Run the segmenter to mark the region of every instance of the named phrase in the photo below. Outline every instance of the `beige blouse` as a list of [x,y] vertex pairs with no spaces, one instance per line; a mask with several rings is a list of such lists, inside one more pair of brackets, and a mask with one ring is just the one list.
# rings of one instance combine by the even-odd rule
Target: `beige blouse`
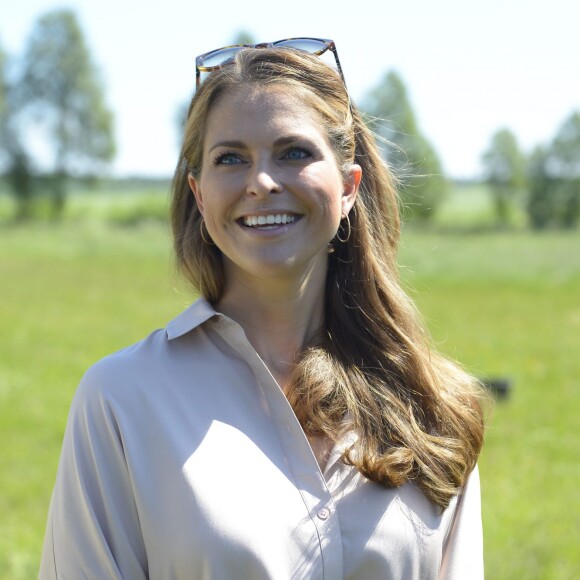
[[449,579],[483,579],[482,536],[478,472],[474,471],[463,491],[442,514],[412,482],[398,489],[386,489],[368,480],[338,460],[351,435],[334,447],[323,473],[284,394],[246,338],[242,328],[201,298],[174,320],[139,343],[102,360],[86,372],[72,403],[50,510],[40,572],[40,579],[212,580],[311,579]]

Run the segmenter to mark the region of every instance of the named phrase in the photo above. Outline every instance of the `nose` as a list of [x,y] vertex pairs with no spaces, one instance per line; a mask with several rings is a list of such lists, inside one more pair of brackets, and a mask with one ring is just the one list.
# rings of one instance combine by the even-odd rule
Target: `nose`
[[262,161],[256,162],[249,173],[246,186],[246,193],[253,196],[266,197],[274,193],[280,193],[283,188],[276,170],[275,164],[269,160],[260,160]]

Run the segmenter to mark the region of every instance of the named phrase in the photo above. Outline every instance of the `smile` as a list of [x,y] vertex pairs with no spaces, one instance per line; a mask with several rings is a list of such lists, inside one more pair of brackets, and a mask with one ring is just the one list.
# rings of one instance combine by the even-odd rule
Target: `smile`
[[273,226],[290,224],[296,221],[301,216],[283,213],[281,214],[272,214],[256,216],[245,216],[241,219],[244,226],[254,228],[269,227]]

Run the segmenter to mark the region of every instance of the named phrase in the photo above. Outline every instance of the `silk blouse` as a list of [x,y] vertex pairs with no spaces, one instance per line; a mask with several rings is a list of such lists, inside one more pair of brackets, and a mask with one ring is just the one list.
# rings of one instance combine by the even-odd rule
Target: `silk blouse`
[[211,580],[314,579],[402,580],[429,579],[477,580],[483,578],[482,534],[479,481],[476,468],[462,491],[443,512],[428,499],[413,482],[391,490],[371,482],[338,459],[353,437],[352,433],[336,443],[323,472],[286,397],[236,322],[217,312],[201,298],[167,325],[137,344],[105,358],[86,372],[72,402],[50,508],[39,579]]

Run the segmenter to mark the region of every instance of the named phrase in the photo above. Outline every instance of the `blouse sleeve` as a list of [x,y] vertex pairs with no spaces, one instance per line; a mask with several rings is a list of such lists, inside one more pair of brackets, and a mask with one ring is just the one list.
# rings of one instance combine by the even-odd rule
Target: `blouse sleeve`
[[138,580],[147,578],[147,559],[120,431],[114,412],[100,388],[94,372],[89,371],[81,383],[72,404],[64,439],[57,477],[49,511],[47,527],[39,575],[39,580],[97,578]]
[[480,483],[477,465],[469,477],[460,495],[450,531],[445,542],[439,580],[462,580],[466,578],[473,580],[483,580],[484,576],[483,549],[483,539],[481,509]]

